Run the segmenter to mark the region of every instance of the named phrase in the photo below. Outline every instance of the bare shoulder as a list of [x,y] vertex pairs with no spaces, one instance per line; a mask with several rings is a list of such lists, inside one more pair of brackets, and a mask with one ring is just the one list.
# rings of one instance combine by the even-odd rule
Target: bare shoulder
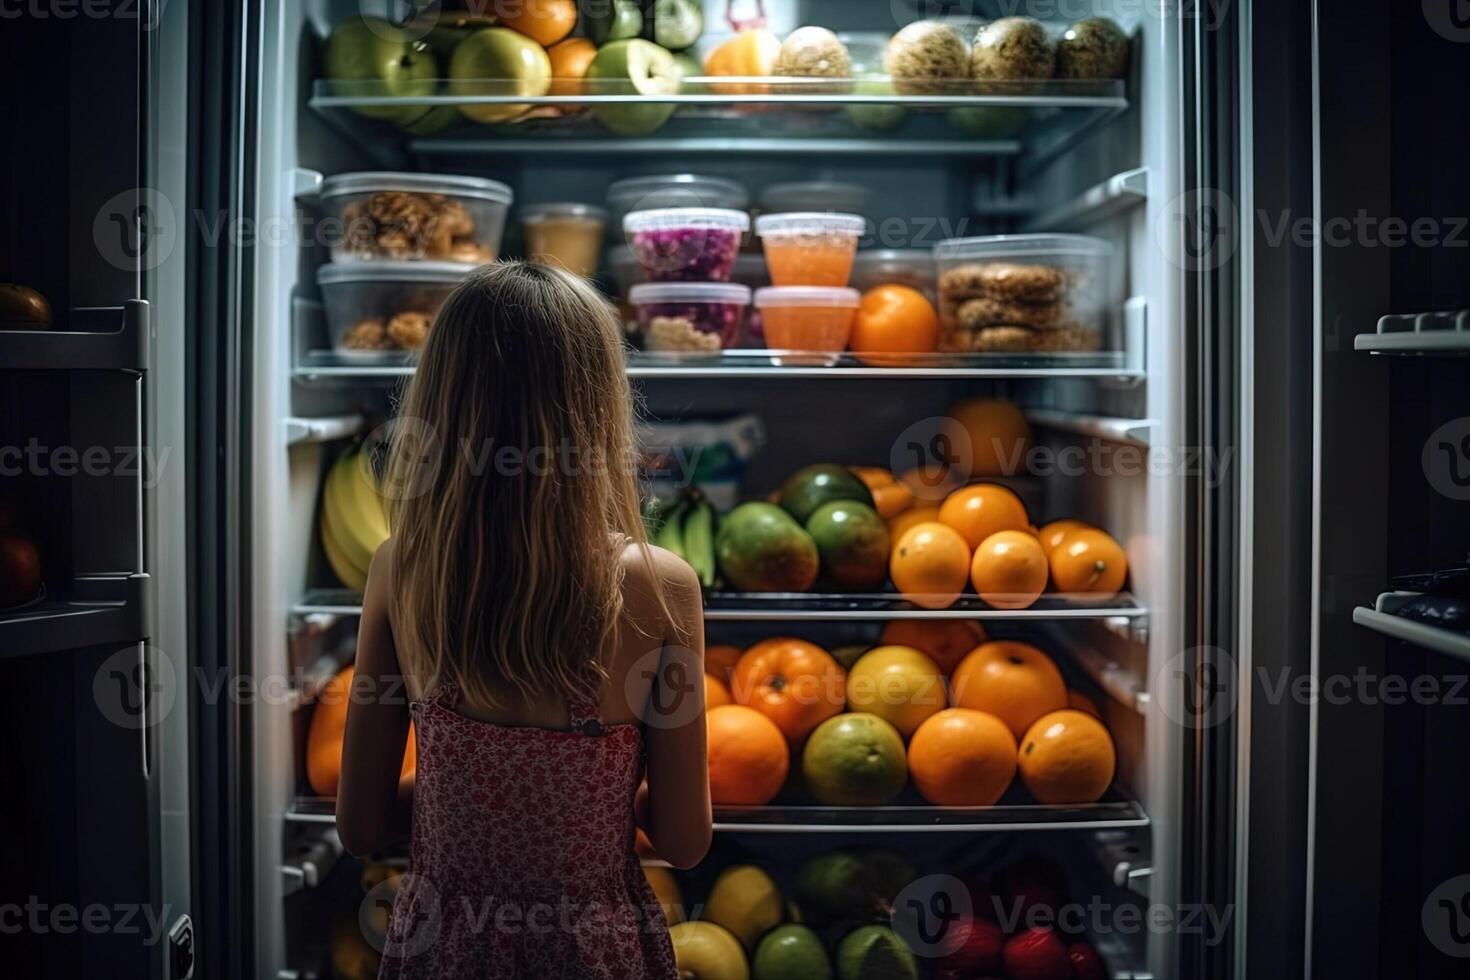
[[390,536],[379,546],[370,558],[368,574],[368,592],[378,591],[391,586],[395,540]]
[[668,550],[654,545],[641,546],[633,542],[624,548],[621,557],[625,569],[626,581],[638,594],[651,596],[655,594],[654,584],[660,584],[670,595],[670,599],[690,591],[697,595],[699,590],[699,581],[692,567],[682,558]]

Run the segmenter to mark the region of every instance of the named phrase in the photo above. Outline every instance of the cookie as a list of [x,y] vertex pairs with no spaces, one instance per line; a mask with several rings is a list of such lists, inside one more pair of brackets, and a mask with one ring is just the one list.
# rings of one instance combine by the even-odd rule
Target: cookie
[[992,325],[1012,325],[1025,326],[1041,330],[1052,329],[1061,324],[1063,317],[1063,307],[1056,303],[1030,303],[1004,300],[987,296],[967,300],[959,304],[955,311],[954,320],[963,329],[976,329]]
[[941,295],[954,299],[988,296],[1000,299],[1037,303],[1055,302],[1059,297],[1065,283],[1062,271],[1050,266],[1021,264],[1006,262],[970,263],[945,270],[939,280]]
[[1033,349],[1034,337],[1037,332],[1023,326],[999,325],[972,330],[955,331],[947,333],[941,338],[940,349],[947,352],[1025,352]]
[[1102,345],[1101,332],[1097,330],[1073,325],[1065,325],[1059,329],[1034,332],[1032,350],[1039,352],[1087,352],[1100,350]]

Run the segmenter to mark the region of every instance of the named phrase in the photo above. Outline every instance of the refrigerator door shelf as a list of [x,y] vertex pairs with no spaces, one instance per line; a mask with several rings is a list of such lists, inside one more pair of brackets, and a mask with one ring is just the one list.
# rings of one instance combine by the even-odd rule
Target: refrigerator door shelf
[[1419,597],[1417,593],[1388,592],[1380,595],[1373,608],[1358,607],[1353,610],[1353,622],[1395,639],[1465,661],[1470,662],[1470,634],[1409,619],[1397,614],[1395,610],[1406,602]]
[[120,307],[94,307],[72,309],[65,329],[23,330],[0,329],[0,370],[119,370],[142,373],[149,365],[151,328],[147,301],[130,299]]
[[53,653],[103,645],[125,645],[146,640],[148,636],[150,581],[148,574],[80,575],[66,594],[43,595],[31,603],[0,612],[0,658]]

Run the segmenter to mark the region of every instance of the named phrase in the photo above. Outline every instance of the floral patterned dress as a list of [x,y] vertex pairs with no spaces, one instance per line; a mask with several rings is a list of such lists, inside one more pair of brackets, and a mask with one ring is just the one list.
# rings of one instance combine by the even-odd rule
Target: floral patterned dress
[[504,726],[472,720],[454,711],[459,692],[447,686],[430,699],[410,705],[418,744],[410,868],[396,894],[379,977],[412,980],[672,980],[677,976],[666,920],[633,850],[633,802],[643,762],[642,728],[634,724],[603,725],[592,702],[572,702],[570,731]]

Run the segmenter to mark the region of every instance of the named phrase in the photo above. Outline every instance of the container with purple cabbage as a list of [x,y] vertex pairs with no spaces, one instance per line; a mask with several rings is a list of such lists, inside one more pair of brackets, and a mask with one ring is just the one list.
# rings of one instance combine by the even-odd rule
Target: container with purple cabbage
[[629,299],[636,311],[644,348],[651,351],[702,353],[714,353],[736,346],[740,340],[742,322],[752,294],[748,286],[726,282],[664,282],[637,284],[630,289]]
[[664,208],[631,212],[625,216],[623,226],[638,261],[649,281],[724,282],[729,280],[742,238],[749,228],[749,216],[746,212],[717,208]]

